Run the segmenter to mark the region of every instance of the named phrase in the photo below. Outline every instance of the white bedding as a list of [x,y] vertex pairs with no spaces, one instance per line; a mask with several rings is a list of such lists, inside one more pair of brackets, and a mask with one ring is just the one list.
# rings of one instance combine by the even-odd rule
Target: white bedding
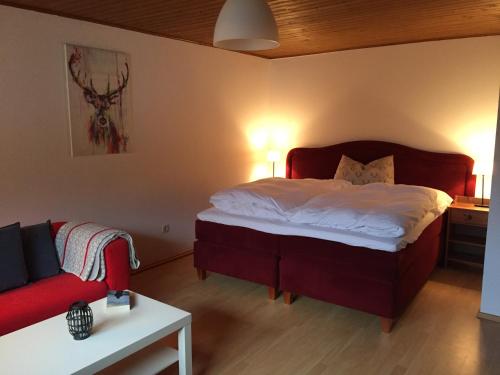
[[255,217],[285,220],[288,212],[304,204],[312,198],[321,194],[338,190],[351,186],[351,183],[343,180],[298,179],[273,178],[267,178],[248,183],[238,185],[232,188],[222,190],[212,195],[209,202],[215,207],[224,212],[234,214]]
[[421,186],[399,185],[380,183],[373,183],[365,185],[352,185],[351,187],[334,192],[325,193],[312,198],[303,205],[294,210],[289,212],[287,219],[291,222],[353,231],[386,238],[396,238],[408,235],[426,214],[431,213],[436,217],[442,214],[452,201],[452,198],[442,191]]
[[435,217],[440,215],[452,201],[451,197],[439,190],[418,186],[377,183],[358,186],[342,180],[286,179],[270,178],[236,186],[219,192],[212,196],[210,202],[219,210],[228,214],[241,215],[256,219],[277,220],[285,223],[304,224],[320,228],[335,229],[384,238],[401,238],[409,235],[428,213]]
[[357,246],[390,252],[395,252],[400,250],[417,240],[420,235],[423,231],[436,217],[433,213],[428,213],[408,235],[398,238],[386,238],[378,237],[346,230],[333,229],[317,226],[305,224],[298,224],[271,219],[253,218],[245,216],[225,213],[215,208],[211,208],[201,212],[197,215],[198,219],[221,224],[248,228],[267,233],[282,235],[288,235],[301,236],[339,242],[353,246]]

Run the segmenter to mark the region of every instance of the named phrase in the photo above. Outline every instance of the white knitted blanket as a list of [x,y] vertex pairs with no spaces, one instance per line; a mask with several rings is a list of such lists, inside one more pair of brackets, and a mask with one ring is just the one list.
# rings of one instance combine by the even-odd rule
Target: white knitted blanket
[[137,269],[141,262],[137,259],[131,236],[126,232],[116,229],[88,222],[68,222],[60,228],[57,234],[55,242],[61,266],[64,271],[77,275],[84,281],[91,280],[103,281],[106,275],[106,270],[104,258],[104,249],[108,243],[117,238],[122,238],[128,241],[130,265],[131,269]]

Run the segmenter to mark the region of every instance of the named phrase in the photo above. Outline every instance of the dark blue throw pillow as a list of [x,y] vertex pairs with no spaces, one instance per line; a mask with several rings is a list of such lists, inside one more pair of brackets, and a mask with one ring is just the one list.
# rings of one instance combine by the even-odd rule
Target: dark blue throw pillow
[[23,252],[20,227],[20,223],[16,223],[5,227],[0,228],[0,292],[22,286],[26,284],[28,280],[28,276],[25,263]]
[[22,240],[25,260],[29,278],[30,281],[35,281],[52,276],[57,275],[60,271],[60,266],[55,246],[51,234],[51,225],[49,220],[48,222],[21,228]]

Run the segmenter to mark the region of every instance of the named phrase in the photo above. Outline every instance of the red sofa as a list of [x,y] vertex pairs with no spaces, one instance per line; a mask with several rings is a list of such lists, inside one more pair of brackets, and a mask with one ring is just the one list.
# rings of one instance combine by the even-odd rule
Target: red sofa
[[[129,288],[130,269],[128,243],[123,239],[115,239],[105,248],[106,278],[102,282],[92,281],[84,281],[72,274],[64,273],[34,282],[19,288],[0,293],[0,336],[4,335],[67,311],[70,304],[77,300],[84,300],[88,302],[92,302],[106,296],[108,290],[123,290]],[[64,223],[60,222],[52,224],[53,238]]]

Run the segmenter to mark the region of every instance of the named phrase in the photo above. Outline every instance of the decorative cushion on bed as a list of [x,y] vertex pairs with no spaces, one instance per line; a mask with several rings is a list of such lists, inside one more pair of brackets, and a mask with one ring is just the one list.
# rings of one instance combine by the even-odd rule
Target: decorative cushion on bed
[[23,254],[22,244],[20,227],[20,223],[16,223],[5,227],[0,228],[0,292],[21,286],[27,283],[28,277]]
[[394,184],[394,166],[393,155],[375,160],[365,165],[342,154],[342,157],[337,168],[334,179],[340,179],[348,181],[355,185],[362,185],[370,183],[377,183],[375,182]]

